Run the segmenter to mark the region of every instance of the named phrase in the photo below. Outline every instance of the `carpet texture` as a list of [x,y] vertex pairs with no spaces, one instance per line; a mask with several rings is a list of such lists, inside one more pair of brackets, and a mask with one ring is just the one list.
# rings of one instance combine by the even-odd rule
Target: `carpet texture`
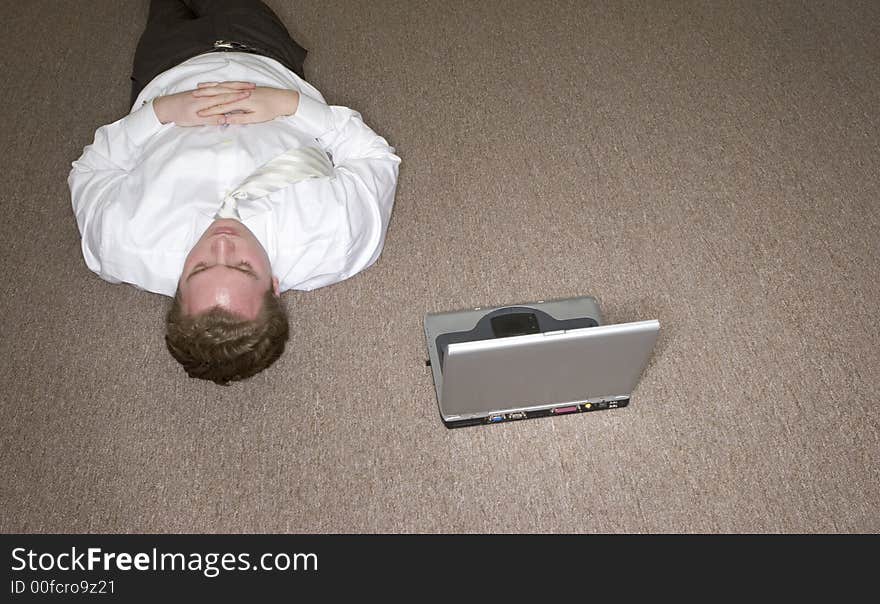
[[[268,1],[309,52],[305,73],[331,103],[353,107],[396,148],[403,160],[396,203],[384,253],[371,269],[332,287],[283,295],[294,331],[282,360],[250,381],[224,388],[188,378],[163,348],[162,321],[167,299],[97,279],[83,264],[66,179],[71,165],[99,127],[126,114],[133,49],[146,19],[147,1],[60,2],[33,0],[0,5],[4,86],[0,125],[5,148],[0,183],[4,208],[0,356],[0,530],[7,532],[563,533],[876,532],[880,529],[880,268],[880,5],[876,2],[548,2]],[[609,323],[657,318],[663,327],[652,359],[627,409],[449,431],[439,420],[423,333],[424,313],[583,295],[596,296]]]

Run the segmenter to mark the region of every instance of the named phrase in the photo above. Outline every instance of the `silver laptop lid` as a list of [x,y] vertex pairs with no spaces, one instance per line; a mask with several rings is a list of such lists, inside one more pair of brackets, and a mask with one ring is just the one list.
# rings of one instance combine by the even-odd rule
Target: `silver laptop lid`
[[449,344],[443,367],[443,387],[441,392],[440,411],[444,420],[464,419],[511,411],[544,409],[564,404],[629,398],[650,358],[659,330],[659,321],[645,321],[532,334]]

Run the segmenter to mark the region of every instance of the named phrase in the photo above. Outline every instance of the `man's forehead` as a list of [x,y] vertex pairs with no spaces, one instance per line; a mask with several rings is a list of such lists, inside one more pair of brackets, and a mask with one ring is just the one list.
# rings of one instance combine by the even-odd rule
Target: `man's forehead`
[[197,276],[181,290],[181,302],[186,314],[199,314],[215,307],[219,307],[234,313],[250,317],[256,316],[261,305],[264,292],[264,288],[257,282],[240,273],[240,277],[236,277],[196,280]]

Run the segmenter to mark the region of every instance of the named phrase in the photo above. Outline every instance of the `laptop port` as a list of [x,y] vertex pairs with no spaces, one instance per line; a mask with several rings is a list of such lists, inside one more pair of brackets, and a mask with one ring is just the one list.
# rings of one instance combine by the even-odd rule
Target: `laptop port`
[[571,413],[578,411],[578,406],[576,405],[569,406],[559,407],[552,409],[552,413],[557,415]]
[[500,414],[496,414],[488,417],[487,421],[490,423],[496,423],[500,422],[504,420],[504,416]]
[[527,418],[525,412],[513,412],[515,413],[511,413],[507,414],[506,418],[509,420],[519,420]]

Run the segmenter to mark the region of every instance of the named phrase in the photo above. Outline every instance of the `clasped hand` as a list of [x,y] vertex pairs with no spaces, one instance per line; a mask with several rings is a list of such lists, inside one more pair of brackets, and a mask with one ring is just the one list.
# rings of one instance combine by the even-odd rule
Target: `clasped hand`
[[249,82],[202,82],[196,89],[160,97],[154,100],[153,107],[159,120],[162,124],[173,122],[179,126],[219,125],[230,124],[252,124],[271,120],[279,116],[295,114],[299,103],[299,92],[292,90],[258,86]]

